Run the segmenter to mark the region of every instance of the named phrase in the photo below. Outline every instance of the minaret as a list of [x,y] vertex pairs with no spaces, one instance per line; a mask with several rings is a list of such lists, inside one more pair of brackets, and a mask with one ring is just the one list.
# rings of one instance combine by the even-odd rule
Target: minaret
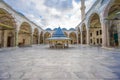
[[82,21],[85,17],[85,7],[86,9],[85,4],[85,0],[81,0],[81,19]]

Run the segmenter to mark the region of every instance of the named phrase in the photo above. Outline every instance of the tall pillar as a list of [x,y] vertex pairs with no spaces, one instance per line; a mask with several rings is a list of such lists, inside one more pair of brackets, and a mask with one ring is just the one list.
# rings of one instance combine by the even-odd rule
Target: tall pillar
[[31,41],[30,45],[34,44],[33,43],[33,33],[29,34],[31,35],[30,38],[31,36]]
[[81,19],[82,21],[85,17],[85,7],[86,9],[85,4],[85,0],[81,0]]
[[40,35],[38,35],[38,44],[40,44]]
[[83,44],[83,31],[81,31],[81,44]]
[[4,37],[5,31],[6,30],[2,30],[2,36],[1,34],[2,42],[1,40],[2,44],[1,42],[2,47],[4,47],[4,41],[5,35]]
[[79,44],[79,43],[78,40],[79,42],[78,37],[78,31],[76,34],[77,40],[77,44]]
[[90,42],[89,35],[89,29],[87,29],[87,37],[86,35],[87,39],[87,45],[89,45],[89,40]]
[[108,23],[108,21],[104,20],[100,21],[103,23],[101,23],[102,27],[102,47],[106,47],[111,45],[110,44],[109,41],[110,43],[109,39],[110,41],[109,36]]
[[15,47],[19,46],[18,45],[18,35],[19,33],[17,32],[20,32],[16,30],[15,33]]

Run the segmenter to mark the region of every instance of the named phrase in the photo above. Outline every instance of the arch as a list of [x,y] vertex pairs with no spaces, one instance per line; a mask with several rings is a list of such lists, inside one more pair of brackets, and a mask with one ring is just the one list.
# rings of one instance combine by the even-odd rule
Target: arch
[[69,38],[71,38],[71,42],[69,43],[73,44],[77,44],[77,36],[75,32],[71,32],[69,35]]
[[20,27],[20,29],[18,35],[18,45],[21,46],[30,46],[32,43],[31,39],[32,37],[31,32],[32,34],[32,30],[30,24],[26,22],[23,22]]
[[15,44],[16,41],[15,38],[16,24],[16,23],[12,15],[4,9],[2,8],[0,8],[0,48],[3,47],[11,47],[15,46],[16,42]]
[[68,33],[66,32],[63,33],[67,36],[65,37],[68,37]]
[[108,35],[109,39],[109,45],[113,47],[114,47],[118,46],[116,47],[120,46],[120,33],[119,35],[120,29],[120,1],[118,0],[113,0],[111,5],[110,3],[109,3],[106,8],[104,13],[104,17],[108,19],[106,19],[109,29],[108,28],[109,33],[108,31],[109,37]]
[[49,43],[47,39],[48,38],[52,37],[50,36],[52,35],[48,32],[47,31],[44,35],[44,43],[47,44]]
[[102,45],[102,31],[100,19],[99,14],[95,13],[94,13],[90,16],[89,25],[90,23],[89,32],[89,42],[90,40],[89,44],[92,45]]
[[40,44],[43,44],[43,32],[41,30],[40,37]]
[[[108,17],[109,14],[108,14],[110,12],[110,9],[112,11],[113,10],[113,13],[117,11],[115,9],[113,10],[112,8],[112,6],[115,6],[116,5],[116,6],[119,6],[120,2],[119,0],[112,0],[106,6],[103,12],[103,16],[104,16],[104,18],[110,18],[110,17]],[[118,8],[117,10],[119,10],[119,7]],[[114,10],[115,10],[115,11]],[[115,14],[114,15],[115,15]]]
[[81,31],[82,29],[82,44],[87,44],[87,32],[85,23],[83,23],[82,26]]
[[33,38],[33,44],[38,44],[39,34],[39,32],[37,28],[34,29]]

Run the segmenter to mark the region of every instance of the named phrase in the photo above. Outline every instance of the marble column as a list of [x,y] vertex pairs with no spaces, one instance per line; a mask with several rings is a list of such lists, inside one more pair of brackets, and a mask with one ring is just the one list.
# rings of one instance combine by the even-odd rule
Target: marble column
[[15,35],[15,44],[16,48],[18,45],[18,36],[19,32],[20,31],[16,30]]
[[110,41],[109,37],[109,33],[108,26],[109,28],[108,23],[108,21],[107,20],[103,20],[101,21],[102,29],[102,47],[106,47],[110,46],[110,42],[109,39]]
[[79,44],[78,36],[79,36],[77,31],[76,35],[77,39],[77,44]]
[[86,33],[87,35],[86,34],[87,41],[87,45],[89,45],[89,40],[90,42],[89,35],[89,30],[88,28]]
[[83,43],[83,34],[81,30],[81,46]]
[[30,37],[31,35],[31,40],[30,45],[34,44],[33,43],[33,34],[31,32]]

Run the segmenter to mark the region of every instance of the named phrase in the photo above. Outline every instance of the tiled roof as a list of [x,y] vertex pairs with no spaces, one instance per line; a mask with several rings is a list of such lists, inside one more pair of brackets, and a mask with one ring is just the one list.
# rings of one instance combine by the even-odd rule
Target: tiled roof
[[66,36],[60,27],[59,28],[58,27],[52,37],[66,37]]

